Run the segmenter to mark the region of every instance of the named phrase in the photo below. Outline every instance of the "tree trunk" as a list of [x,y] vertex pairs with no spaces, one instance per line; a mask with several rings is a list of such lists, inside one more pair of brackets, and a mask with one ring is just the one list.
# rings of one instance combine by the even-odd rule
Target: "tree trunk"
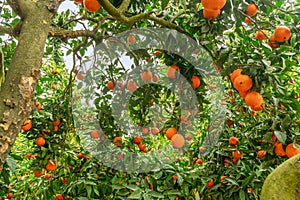
[[261,200],[299,200],[300,198],[300,154],[289,159],[276,168],[267,178],[264,183],[262,190],[261,196]]
[[3,164],[12,147],[24,121],[33,111],[34,107],[33,100],[35,93],[36,84],[39,79],[39,71],[42,65],[42,60],[44,53],[44,48],[52,20],[56,11],[52,10],[54,1],[58,5],[59,5],[58,1],[40,0],[38,1],[26,0],[20,1],[12,1],[14,5],[17,5],[20,12],[18,14],[22,17],[20,33],[18,40],[18,44],[9,67],[5,80],[1,88],[0,97],[0,166]]

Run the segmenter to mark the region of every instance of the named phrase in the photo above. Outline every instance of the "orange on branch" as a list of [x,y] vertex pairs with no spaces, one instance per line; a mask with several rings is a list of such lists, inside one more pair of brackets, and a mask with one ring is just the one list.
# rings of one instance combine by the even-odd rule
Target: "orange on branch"
[[200,78],[197,76],[192,76],[191,79],[192,83],[192,87],[195,89],[199,87],[200,85]]
[[300,154],[300,145],[298,144],[291,143],[287,145],[285,151],[287,156],[290,158],[298,154]]
[[169,67],[167,73],[168,77],[173,79],[176,78],[176,71],[179,75],[180,71],[180,69],[177,65],[173,65]]
[[249,4],[246,9],[245,12],[248,16],[252,17],[255,16],[258,11],[258,8],[255,4],[251,3],[253,4]]
[[233,71],[230,75],[230,79],[232,83],[234,82],[235,78],[239,76],[239,75],[243,75],[241,74],[242,70],[243,69],[237,69]]
[[43,137],[39,137],[38,139],[37,137],[35,144],[36,142],[36,145],[40,146],[44,146],[46,142],[46,141]]
[[171,139],[172,144],[174,148],[182,148],[184,146],[185,140],[183,135],[181,134],[175,134]]
[[84,5],[84,8],[89,12],[95,12],[99,10],[101,6],[100,3],[96,0],[85,0],[83,1]]
[[204,8],[210,9],[214,9],[214,10],[218,9],[222,9],[225,5],[226,4],[226,0],[201,0],[201,2]]
[[258,40],[263,40],[267,38],[267,34],[266,30],[260,30],[255,33],[255,38]]
[[22,130],[27,131],[31,129],[32,125],[32,121],[30,119],[26,119],[21,127]]
[[215,9],[217,10],[212,9],[204,8],[203,13],[205,19],[212,20],[216,19],[220,13],[220,9]]
[[285,42],[289,40],[291,35],[290,29],[288,27],[284,26],[280,26],[276,28],[274,34],[274,39],[278,42]]
[[177,129],[175,128],[168,128],[166,132],[166,135],[167,139],[171,140],[172,137],[176,134],[177,134]]
[[264,100],[262,96],[257,92],[250,92],[246,94],[245,100],[246,104],[251,107],[252,110],[257,111],[262,110],[262,108],[264,104]]
[[247,75],[240,75],[238,76],[234,79],[234,80],[233,84],[235,89],[236,89],[240,92],[242,91],[244,92],[250,90],[252,87],[252,79]]

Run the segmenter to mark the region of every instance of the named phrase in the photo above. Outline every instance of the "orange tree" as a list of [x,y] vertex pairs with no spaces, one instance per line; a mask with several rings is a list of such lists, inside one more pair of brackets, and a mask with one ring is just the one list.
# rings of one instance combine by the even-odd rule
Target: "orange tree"
[[[71,197],[113,199],[113,198],[148,199],[214,199],[255,199],[259,197],[264,180],[273,169],[289,157],[298,153],[299,135],[299,56],[298,2],[280,1],[273,2],[259,1],[187,1],[128,1],[88,0],[75,2],[78,12],[65,11],[57,14],[57,10],[64,1],[26,1],[2,1],[0,32],[10,36],[4,40],[1,53],[5,56],[0,65],[7,72],[1,90],[0,164],[1,168],[1,194],[7,197],[48,199],[52,198],[61,199]],[[208,125],[210,121],[208,113],[212,111],[213,105],[205,97],[206,92],[215,89],[214,85],[208,84],[189,62],[178,56],[162,50],[158,53],[156,49],[139,50],[128,56],[137,62],[158,62],[165,66],[164,70],[152,72],[152,82],[155,75],[173,77],[168,71],[169,65],[178,70],[195,87],[200,119],[193,134],[184,134],[184,141],[190,141],[186,148],[186,153],[175,161],[151,173],[128,173],[114,169],[100,163],[82,149],[82,142],[74,130],[71,100],[72,83],[75,75],[80,82],[86,80],[82,74],[78,74],[88,47],[99,44],[112,35],[134,28],[165,27],[179,31],[196,40],[209,54],[213,61],[210,70],[217,69],[222,76],[226,94],[222,103],[226,108],[226,120],[218,142],[209,153],[205,152],[207,147],[203,143],[209,129]],[[142,138],[143,144],[126,136],[124,131],[118,129],[110,111],[111,95],[109,89],[116,87],[118,78],[129,72],[116,62],[109,65],[104,64],[97,85],[102,92],[95,102],[98,111],[93,113],[80,107],[75,118],[87,120],[98,119],[104,133],[86,129],[84,134],[95,139],[106,137],[112,141],[111,146],[129,151],[150,154],[170,143],[172,148],[177,146],[177,142],[172,141],[172,133],[165,134],[170,127],[178,129],[179,122],[188,127],[190,121],[195,120],[193,110],[184,109],[180,111],[180,105],[176,101],[175,95],[157,84],[135,89],[134,83],[124,80],[124,90],[134,91],[128,105],[132,119],[140,129],[140,133],[151,136]],[[148,111],[157,104],[168,104],[167,110],[158,110],[157,116],[159,123],[148,126],[147,122],[152,117]],[[74,66],[68,79],[61,57],[67,54],[73,54]],[[130,36],[125,43],[125,47],[136,43],[141,38]],[[24,131],[19,138],[11,155],[7,157],[22,127]],[[200,77],[200,87],[196,87],[194,81],[191,76]],[[121,152],[118,157],[110,159],[116,163],[124,158]],[[150,76],[148,72],[140,78],[147,81]],[[83,30],[74,30],[77,24],[82,24]],[[61,46],[66,46],[67,52],[60,51]],[[229,76],[237,69],[242,69],[235,75]],[[18,160],[18,166],[14,164],[14,159]],[[180,39],[175,37],[172,43]],[[40,111],[33,111],[35,107]]]

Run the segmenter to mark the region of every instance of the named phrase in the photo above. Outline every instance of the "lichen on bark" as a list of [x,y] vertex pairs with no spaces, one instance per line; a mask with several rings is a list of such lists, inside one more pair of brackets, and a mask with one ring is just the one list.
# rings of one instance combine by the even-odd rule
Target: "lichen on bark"
[[261,200],[300,200],[300,154],[297,155],[289,159],[277,167],[266,179],[263,186],[261,196],[260,195]]

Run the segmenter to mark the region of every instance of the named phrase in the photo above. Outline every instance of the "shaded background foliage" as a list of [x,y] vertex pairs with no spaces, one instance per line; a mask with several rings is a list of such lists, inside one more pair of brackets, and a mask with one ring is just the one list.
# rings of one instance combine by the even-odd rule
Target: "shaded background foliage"
[[[152,10],[156,15],[181,27],[183,32],[198,41],[212,56],[215,66],[223,77],[226,95],[224,99],[227,105],[227,113],[223,131],[217,144],[210,154],[203,156],[199,150],[206,132],[205,122],[196,134],[187,154],[165,168],[149,174],[128,174],[101,165],[84,151],[74,128],[71,111],[71,90],[66,90],[72,82],[84,57],[88,54],[88,49],[101,42],[102,38],[95,41],[86,37],[69,39],[65,38],[48,38],[41,79],[36,89],[36,100],[42,103],[43,109],[29,117],[34,121],[32,129],[21,134],[0,175],[0,194],[4,196],[8,191],[13,192],[16,198],[31,199],[52,199],[58,192],[73,199],[176,199],[198,199],[198,195],[203,199],[259,199],[263,182],[269,173],[277,166],[287,159],[274,154],[274,137],[285,146],[293,141],[299,143],[299,127],[300,107],[298,94],[300,94],[299,65],[299,41],[300,1],[228,1],[220,16],[215,21],[208,21],[203,17],[202,6],[199,1],[137,1],[133,0],[126,14],[130,16]],[[132,28],[160,27],[149,20],[141,20],[132,27],[111,19],[108,13],[102,8],[97,13],[87,13],[81,5],[77,5],[80,12],[67,11],[57,14],[52,24],[53,27],[61,27],[71,31],[78,26],[95,31],[96,35],[105,38]],[[226,77],[236,68],[242,68],[244,73],[249,75],[255,82],[253,90],[261,93],[265,101],[264,110],[253,114]],[[288,26],[292,33],[291,39],[274,50],[267,45],[267,40],[259,41],[255,38],[255,32],[262,29],[267,30],[268,36],[280,25]],[[8,67],[17,43],[15,37],[1,38],[1,44],[5,57],[5,66]],[[5,2],[0,1],[3,5],[0,10],[1,25],[16,26],[19,19],[8,7]],[[55,159],[59,167],[48,180],[43,177],[34,177],[33,170],[37,169],[42,170],[49,159]],[[103,69],[103,73],[110,76],[102,76],[98,87],[106,88],[107,81],[126,72],[112,65],[112,67]],[[188,77],[193,74],[185,74],[188,64],[176,56],[163,52],[157,59],[169,66],[175,61],[184,63],[181,71]],[[244,24],[245,15],[244,10],[248,3],[255,3],[259,9],[258,14],[252,18],[253,25]],[[33,143],[45,128],[50,130],[44,147],[38,147]],[[75,62],[70,79],[62,57],[70,54]],[[232,152],[237,149],[243,152],[243,157],[236,164],[232,162]],[[58,132],[54,132],[51,122],[57,117],[62,120]],[[135,54],[142,54],[141,61],[146,58],[155,59],[149,51],[141,50]],[[237,147],[229,145],[228,140],[232,135],[240,139]],[[180,121],[178,113],[171,119],[178,119],[165,124],[164,129]],[[209,86],[202,80],[199,94],[204,93]],[[268,153],[262,158],[256,157],[259,150],[264,150]],[[129,140],[124,143],[135,151],[139,151]],[[214,179],[214,186],[207,189],[207,181]],[[99,112],[107,111],[107,103],[105,107],[99,107]],[[23,158],[29,153],[37,156],[34,158]],[[160,97],[154,96],[154,103],[160,103]],[[111,1],[117,8],[122,1]],[[202,159],[204,164],[196,164],[196,159]],[[89,115],[82,113],[82,118],[89,119]],[[83,159],[78,158],[79,153],[85,154]],[[62,178],[67,178],[66,184],[62,184]],[[57,90],[51,89],[52,85],[57,85]],[[164,135],[160,133],[161,140],[164,141]],[[137,97],[144,90],[138,90]],[[221,176],[228,176],[221,181]],[[106,131],[116,130],[112,127]],[[149,142],[149,148],[154,144]]]

